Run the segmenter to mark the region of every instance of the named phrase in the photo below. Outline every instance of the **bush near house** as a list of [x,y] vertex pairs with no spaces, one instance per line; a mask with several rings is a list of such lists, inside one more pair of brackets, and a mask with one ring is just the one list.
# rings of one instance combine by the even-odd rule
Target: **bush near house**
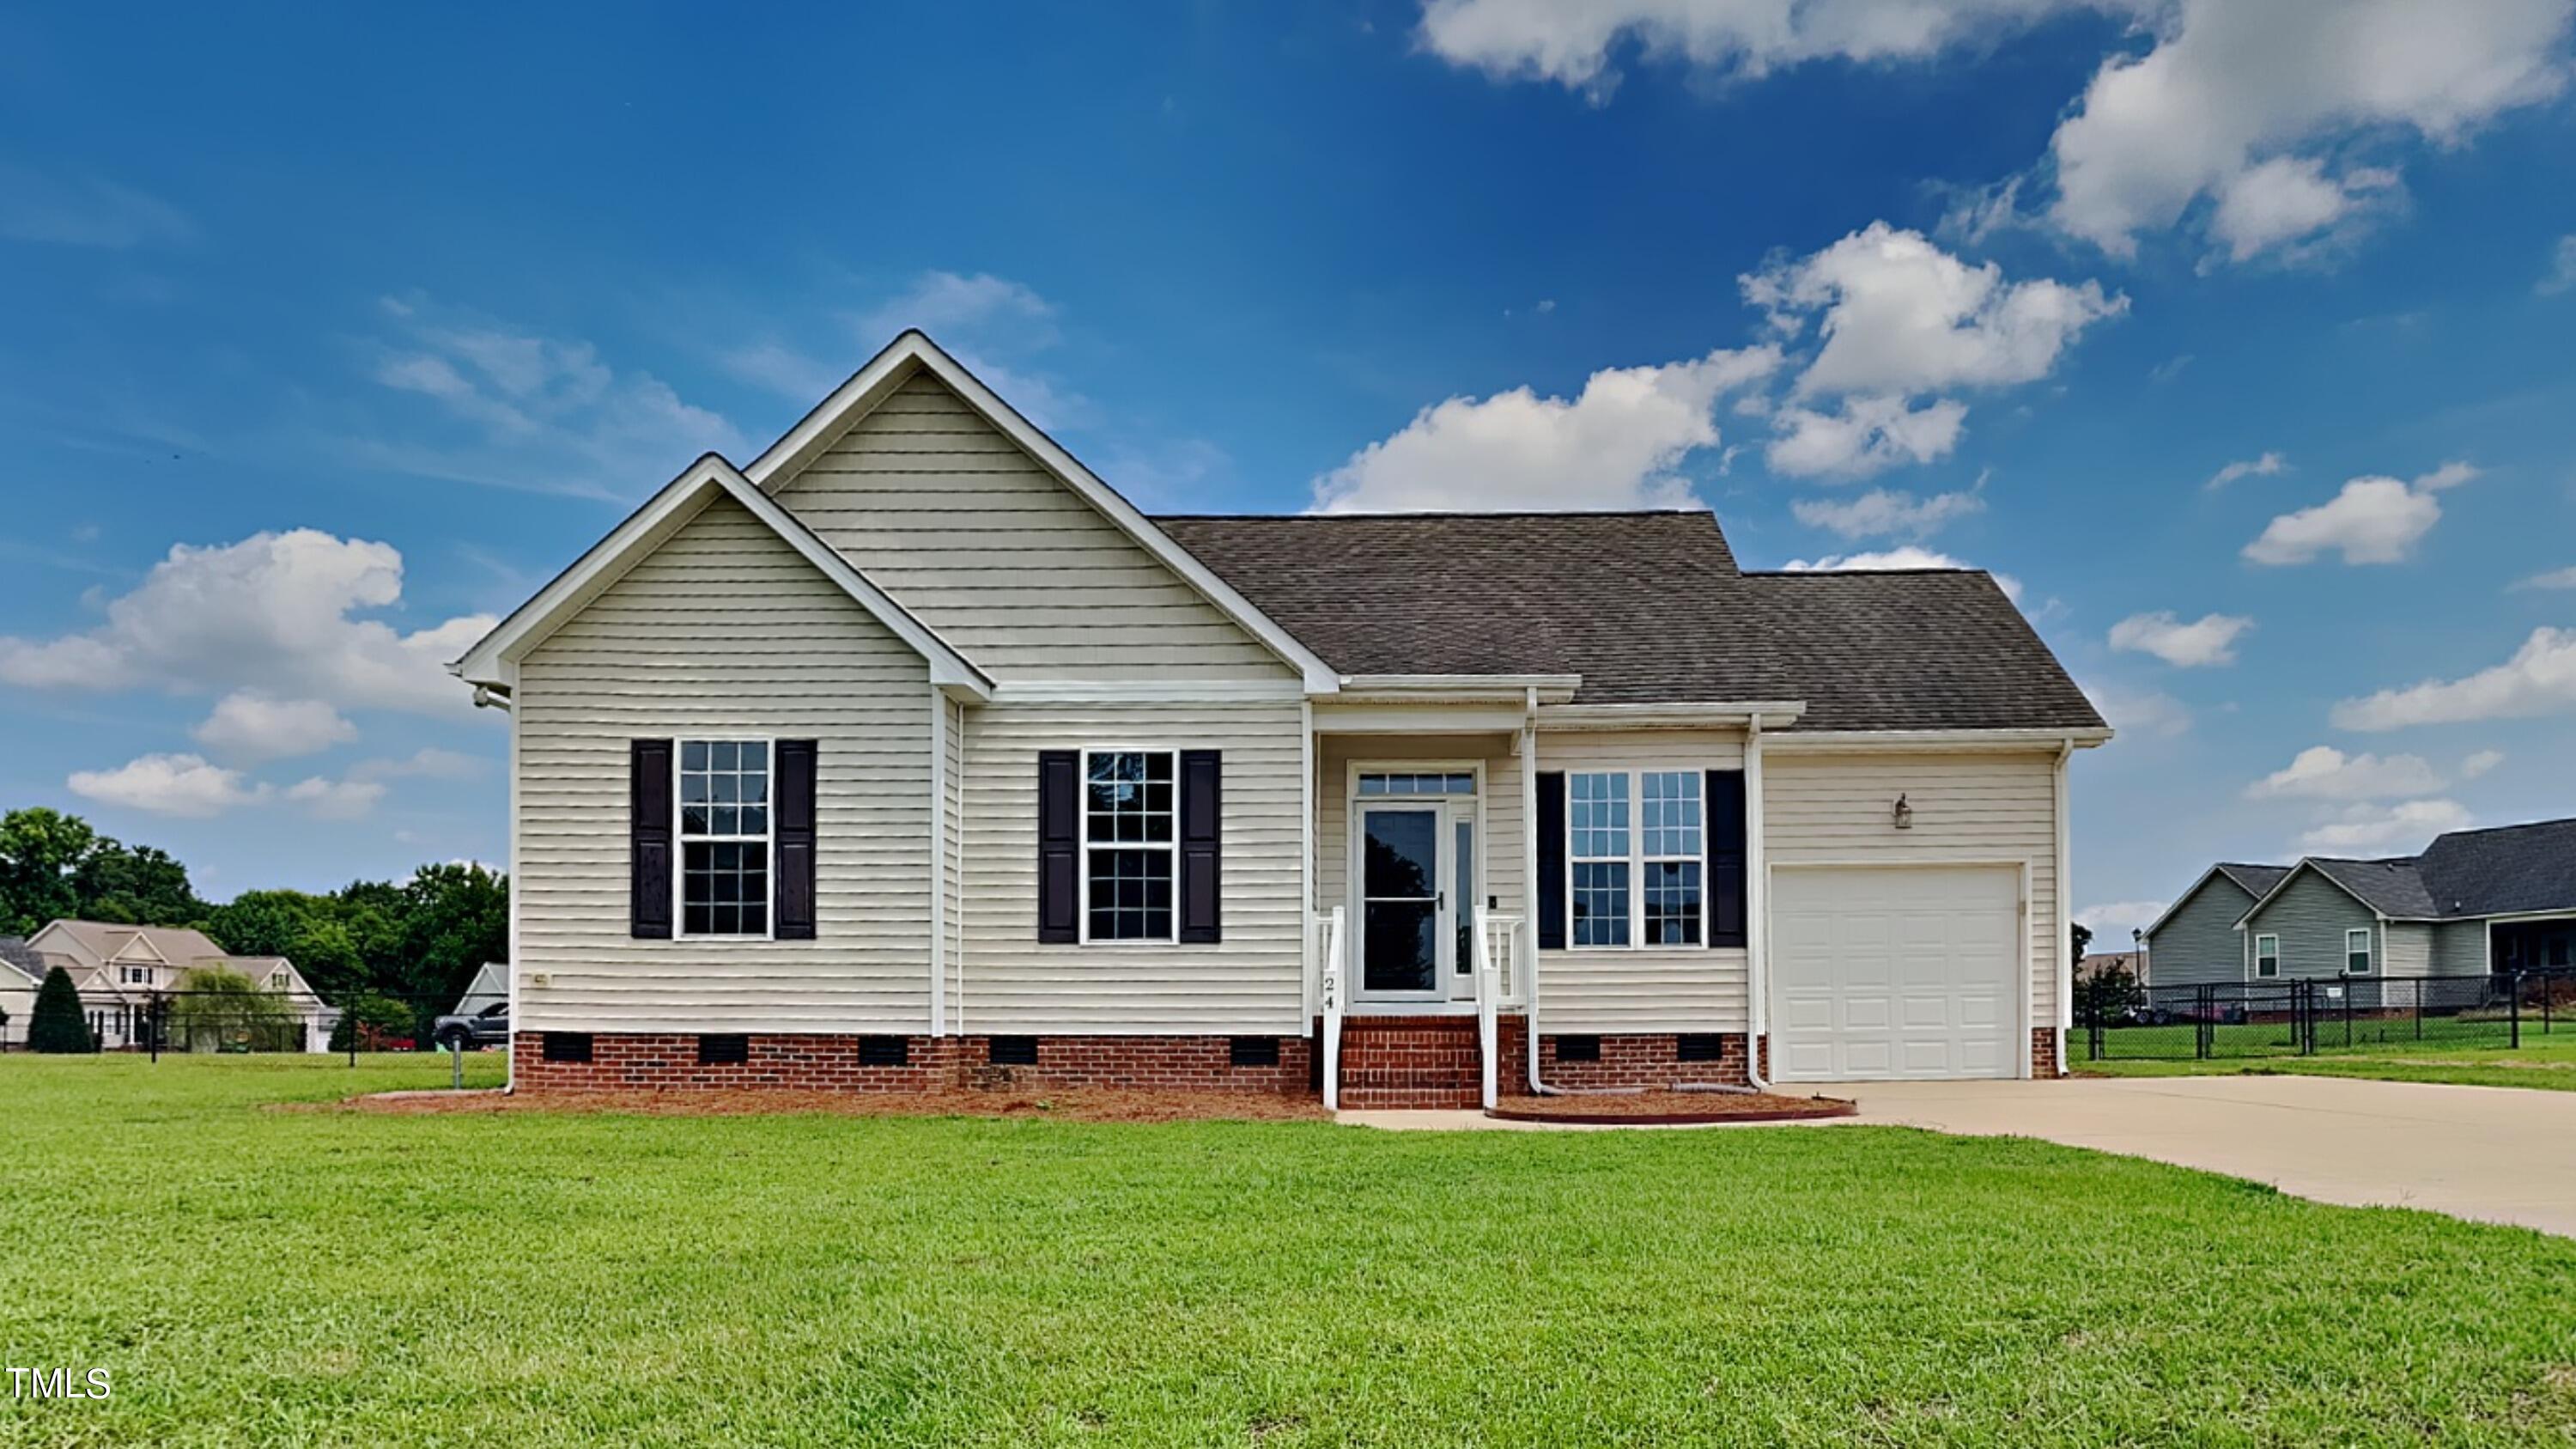
[[294,1051],[303,1046],[303,1027],[290,1002],[279,993],[265,989],[241,973],[220,967],[190,971],[184,989],[169,998],[167,1041],[175,1048],[190,1051]]
[[68,973],[60,966],[49,970],[40,986],[30,1020],[28,1046],[32,1052],[57,1054],[90,1053],[95,1045],[82,1010],[78,995]]
[[416,1038],[418,1013],[408,1004],[377,993],[365,993],[349,999],[327,1045],[332,1052],[347,1052],[353,1049],[368,1051],[408,1049]]

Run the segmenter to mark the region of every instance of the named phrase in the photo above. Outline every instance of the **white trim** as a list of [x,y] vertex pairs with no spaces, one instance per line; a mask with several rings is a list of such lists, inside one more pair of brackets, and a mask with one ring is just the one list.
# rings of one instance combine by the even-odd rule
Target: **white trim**
[[946,911],[948,806],[946,796],[946,751],[950,700],[935,688],[930,694],[931,717],[930,736],[930,854],[932,863],[930,901],[930,989],[929,1034],[934,1037],[945,1035],[946,957]]
[[[2343,955],[2345,956],[2344,975],[2376,976],[2380,951],[2378,933],[2386,921],[2384,917],[2378,925],[2359,928],[2346,928]],[[2363,937],[2365,964],[2359,971],[2353,970],[2350,963],[2353,954],[2352,939],[2357,934]]]
[[519,984],[525,972],[522,939],[522,904],[525,892],[521,870],[522,818],[522,732],[514,698],[507,712],[509,772],[507,799],[509,829],[508,848],[507,998],[510,1023],[510,1038],[503,1093],[515,1093],[518,1037],[523,1033]]
[[927,371],[1166,567],[1184,579],[1211,604],[1302,674],[1309,694],[1332,694],[1339,688],[1338,675],[1325,662],[1185,550],[1051,438],[1026,419],[920,330],[908,328],[749,465],[744,474],[764,495],[784,483],[918,371]]
[[2074,961],[2072,943],[2071,833],[2069,816],[2070,768],[2074,744],[2070,741],[2061,746],[2053,771],[2053,905],[2055,1029],[2056,1040],[2053,1054],[2057,1075],[2066,1075],[2065,1047],[2067,1031],[2073,1026],[2072,979]]
[[[671,773],[671,841],[672,941],[733,942],[766,942],[775,940],[778,870],[776,843],[777,824],[777,740],[766,734],[730,732],[673,737]],[[762,932],[691,933],[686,930],[686,849],[691,840],[709,844],[752,844],[755,838],[746,834],[687,836],[684,827],[684,804],[681,791],[686,745],[692,742],[708,745],[760,743],[764,750],[764,833],[756,839],[764,846]],[[714,771],[711,761],[706,773]]]
[[1541,953],[1538,949],[1540,911],[1538,867],[1539,857],[1537,796],[1538,740],[1536,727],[1537,691],[1533,688],[1526,692],[1523,724],[1515,739],[1520,771],[1524,855],[1522,877],[1524,884],[1518,981],[1523,1002],[1526,1074],[1531,1092],[1538,1093],[1541,1087],[1538,1023],[1538,980]]
[[1750,724],[1742,747],[1746,818],[1746,946],[1747,1022],[1745,1057],[1749,1084],[1761,1089],[1769,1084],[1762,1060],[1769,1020],[1765,977],[1769,947],[1768,866],[1762,761],[1767,736],[1759,719]]
[[[2014,1079],[2029,1079],[2033,1076],[2029,1044],[2035,1021],[2034,982],[2037,974],[2028,938],[2035,912],[2033,863],[2030,858],[1904,859],[1839,858],[1766,863],[1769,871],[1856,870],[2015,869],[2019,881],[2017,911],[2021,985]],[[1770,1019],[1770,1000],[1764,1002],[1765,1020]],[[1770,893],[1767,879],[1763,889],[1766,907]],[[1776,992],[1776,981],[1766,984]]]
[[2022,750],[2059,747],[2090,748],[2106,743],[2114,736],[2111,730],[1996,729],[1992,730],[1812,731],[1788,731],[1774,737],[1773,748],[1797,751],[1848,750],[1904,750],[1914,752],[1958,750]]
[[2496,923],[2512,923],[2525,921],[2558,919],[2576,917],[2576,905],[2556,909],[2477,915],[2468,914],[2435,918],[2392,918],[2404,920],[2424,919],[2440,923],[2454,923],[2476,921]]
[[[1077,804],[1078,850],[1078,944],[1085,947],[1158,947],[1178,944],[1182,908],[1180,873],[1180,833],[1183,815],[1183,782],[1178,760],[1180,749],[1172,746],[1114,745],[1083,747],[1078,756],[1078,788],[1081,792]],[[1089,838],[1090,762],[1094,755],[1162,755],[1171,758],[1171,828],[1167,841],[1120,841],[1094,842]],[[1106,851],[1164,851],[1171,860],[1170,934],[1163,937],[1112,937],[1095,941],[1090,934],[1090,858],[1095,848]]]
[[[1585,764],[1567,769],[1567,840],[1564,855],[1566,874],[1561,884],[1567,906],[1565,952],[1709,949],[1712,884],[1706,873],[1710,833],[1714,827],[1706,791],[1707,764],[1646,760],[1607,765]],[[1615,863],[1621,858],[1605,856],[1576,857],[1574,843],[1572,778],[1579,775],[1617,775],[1625,778],[1631,813],[1625,862],[1629,866],[1627,940],[1617,943],[1576,943],[1572,879],[1577,863]],[[1689,856],[1645,854],[1643,781],[1649,775],[1683,775],[1699,783],[1701,850]],[[1698,940],[1650,943],[1646,941],[1645,879],[1649,863],[1694,862],[1700,866]]]
[[1537,711],[1540,727],[1555,730],[1604,729],[1704,728],[1745,725],[1757,720],[1770,727],[1785,727],[1804,715],[1804,701],[1659,701],[1642,703],[1587,704],[1541,704]]
[[964,689],[979,698],[991,697],[993,681],[752,483],[720,455],[708,453],[696,461],[449,666],[450,672],[478,685],[514,688],[518,660],[576,615],[636,563],[674,535],[720,494],[738,502],[929,663],[933,685]]
[[1312,1030],[1310,1023],[1320,1012],[1321,967],[1318,952],[1318,932],[1312,923],[1319,904],[1315,897],[1318,866],[1316,824],[1318,763],[1312,701],[1301,697],[1300,780],[1300,851],[1299,878],[1300,962],[1303,1005],[1300,1016],[1300,1031]]
[[1313,727],[1325,733],[1356,734],[1486,734],[1516,731],[1527,717],[1518,704],[1471,705],[1465,704],[1430,705],[1423,703],[1345,704],[1339,696],[1322,704]]
[[2377,916],[2378,908],[2330,873],[2316,866],[2313,858],[2304,857],[2287,869],[2281,879],[2236,918],[2234,925],[2241,929],[2270,902],[2279,895],[2304,871],[2310,871]]
[[[2251,980],[2273,980],[2280,978],[2281,956],[2280,937],[2276,932],[2252,933]],[[2273,963],[2273,970],[2268,975],[2261,970],[2261,963],[2265,954],[2263,944],[2266,940],[2271,943],[2270,955]]]
[[[1365,996],[1365,814],[1372,809],[1430,809],[1436,813],[1434,886],[1436,898],[1451,894],[1446,874],[1453,868],[1454,820],[1450,805],[1466,805],[1479,845],[1474,862],[1473,898],[1463,904],[1470,912],[1488,888],[1491,850],[1483,847],[1488,813],[1482,809],[1488,785],[1483,760],[1477,758],[1376,760],[1354,758],[1345,762],[1344,791],[1346,826],[1345,902],[1360,951],[1346,953],[1346,966],[1357,968],[1350,977],[1348,1012],[1364,1000],[1386,1005],[1428,1006],[1450,1001],[1457,971],[1454,959],[1448,972],[1441,972],[1435,951],[1434,986],[1426,992],[1370,993]],[[1387,795],[1362,798],[1357,787],[1364,774],[1472,774],[1475,788],[1470,795]],[[1448,915],[1450,924],[1434,928],[1441,947],[1453,953],[1457,906],[1434,915]]]
[[1183,678],[1167,680],[1071,680],[1013,681],[996,684],[989,702],[998,705],[1027,705],[1099,703],[1223,703],[1286,702],[1307,699],[1305,688],[1295,680],[1196,680]]

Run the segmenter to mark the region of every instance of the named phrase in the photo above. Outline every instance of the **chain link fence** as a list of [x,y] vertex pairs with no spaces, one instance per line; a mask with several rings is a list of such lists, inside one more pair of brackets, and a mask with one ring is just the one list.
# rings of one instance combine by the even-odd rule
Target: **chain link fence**
[[[462,1057],[477,1052],[507,1053],[510,1038],[507,1002],[493,1002],[459,1015],[454,994],[433,997],[371,991],[348,994],[336,1002],[307,992],[249,989],[132,992],[113,1002],[83,998],[81,1010],[89,1051],[143,1054],[157,1061],[163,1054],[212,1056],[298,1054],[318,1059],[341,1058],[354,1067],[363,1058],[376,1062],[414,1060],[420,1064],[423,1087],[455,1085],[464,1079]],[[10,1032],[5,1051],[26,1051],[26,1031]]]
[[2391,979],[2366,977],[2144,987],[2118,980],[2078,984],[2077,1023],[2086,1060],[2206,1060],[2469,1048],[2519,1050],[2527,1039],[2576,1028],[2576,968],[2502,971],[2478,976]]

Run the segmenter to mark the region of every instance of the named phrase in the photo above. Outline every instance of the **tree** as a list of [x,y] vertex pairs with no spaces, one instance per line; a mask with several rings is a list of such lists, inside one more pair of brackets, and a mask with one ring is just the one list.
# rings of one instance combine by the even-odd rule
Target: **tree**
[[170,997],[169,1020],[171,1041],[190,1051],[237,1049],[260,1051],[294,1051],[302,1046],[302,1024],[285,995],[262,987],[247,976],[227,968],[211,967],[192,970],[185,977],[182,989]]
[[103,836],[74,869],[72,885],[79,902],[76,912],[84,918],[157,926],[185,926],[202,919],[209,908],[196,896],[183,863],[152,845],[131,847]]
[[375,992],[361,992],[347,999],[328,1044],[332,1052],[352,1051],[352,1036],[357,1050],[386,1050],[395,1040],[417,1040],[420,1024],[413,1008],[401,1001]]
[[2070,958],[2071,962],[2079,964],[2085,959],[2093,934],[2090,929],[2078,921],[2070,925],[2072,951]]
[[29,936],[52,920],[79,915],[80,900],[75,873],[97,844],[97,833],[82,819],[43,807],[28,807],[0,815],[0,934]]
[[88,1053],[95,1047],[76,989],[67,971],[58,966],[49,970],[40,986],[30,1020],[28,1046],[32,1052],[57,1054]]
[[471,863],[424,865],[402,888],[405,935],[402,986],[418,1003],[436,1002],[439,1011],[461,993],[483,963],[508,959],[510,886],[508,878]]

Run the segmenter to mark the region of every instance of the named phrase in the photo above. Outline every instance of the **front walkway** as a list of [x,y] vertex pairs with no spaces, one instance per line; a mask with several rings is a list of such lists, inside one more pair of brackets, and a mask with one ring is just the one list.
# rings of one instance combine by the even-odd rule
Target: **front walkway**
[[[1847,1123],[1909,1126],[1967,1135],[2020,1135],[2248,1178],[2303,1197],[2337,1204],[2403,1206],[2576,1237],[2576,1093],[2371,1081],[2283,1075],[1815,1085],[1794,1088],[1858,1100],[1858,1117],[1799,1126],[1828,1129]],[[1505,1127],[1557,1130],[1536,1124],[1491,1122],[1474,1113],[1342,1113],[1342,1119],[1387,1127]]]

